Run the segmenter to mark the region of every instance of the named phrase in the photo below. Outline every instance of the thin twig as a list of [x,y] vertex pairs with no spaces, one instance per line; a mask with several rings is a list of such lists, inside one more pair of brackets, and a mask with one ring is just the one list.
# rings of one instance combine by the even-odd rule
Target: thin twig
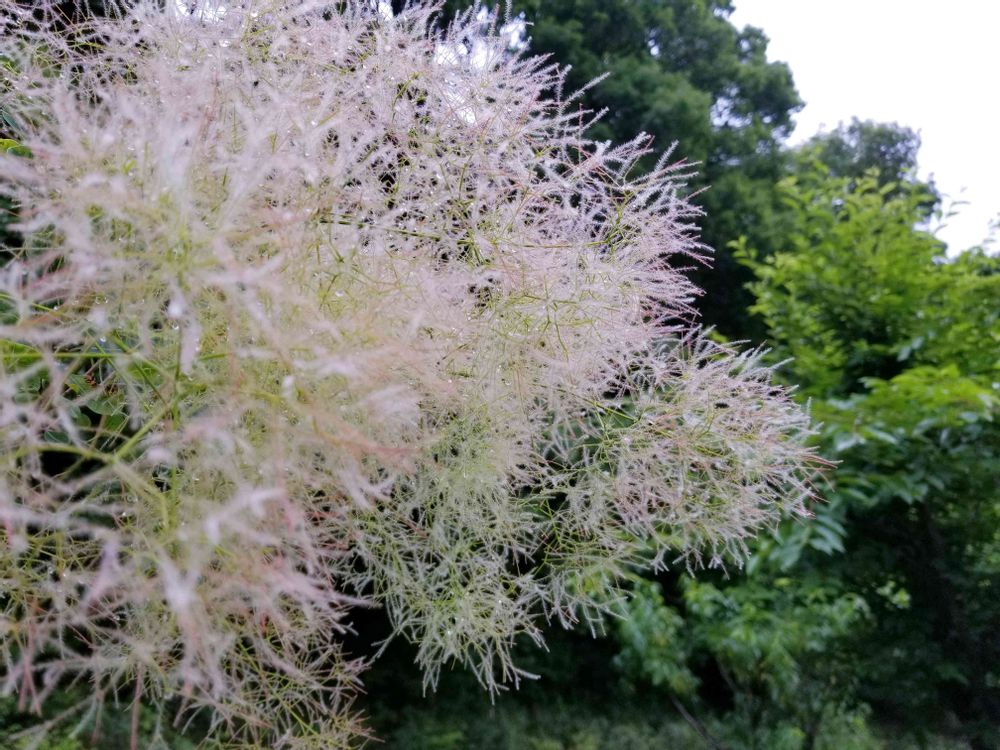
[[137,671],[134,698],[131,713],[130,742],[130,750],[138,750],[140,713],[143,684],[144,671],[141,666]]
[[674,706],[684,719],[689,723],[712,750],[726,750],[725,746],[715,739],[703,724],[689,712],[677,697],[671,694],[670,698]]

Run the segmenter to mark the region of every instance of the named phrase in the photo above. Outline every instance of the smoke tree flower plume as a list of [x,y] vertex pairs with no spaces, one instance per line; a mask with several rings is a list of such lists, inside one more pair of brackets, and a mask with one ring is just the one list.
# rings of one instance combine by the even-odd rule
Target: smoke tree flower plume
[[[346,747],[360,729],[350,707],[362,664],[341,647],[353,606],[383,606],[398,636],[413,642],[428,685],[449,662],[464,664],[492,691],[523,676],[509,654],[518,638],[542,639],[543,625],[597,620],[619,597],[616,580],[634,566],[740,559],[748,536],[786,513],[804,513],[812,464],[808,418],[770,378],[758,355],[717,346],[691,326],[693,288],[680,269],[703,255],[691,225],[697,212],[678,195],[685,171],[666,162],[639,179],[629,174],[651,145],[644,139],[611,148],[586,139],[587,118],[561,92],[561,71],[543,60],[505,53],[509,41],[470,12],[445,32],[435,31],[432,8],[415,5],[391,19],[366,3],[256,0],[186,5],[187,13],[166,13],[154,0],[135,0],[106,17],[55,29],[53,5],[0,0],[4,111],[20,147],[0,155],[0,191],[16,205],[18,239],[3,247],[0,276],[0,688],[36,711],[59,683],[86,679],[98,704],[122,693],[187,714],[204,710],[220,736],[237,746],[283,748]],[[466,43],[477,56],[441,55]]]

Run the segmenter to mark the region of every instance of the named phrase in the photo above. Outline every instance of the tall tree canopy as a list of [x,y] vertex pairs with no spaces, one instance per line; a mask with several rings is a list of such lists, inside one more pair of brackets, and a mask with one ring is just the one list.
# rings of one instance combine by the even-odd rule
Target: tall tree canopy
[[831,176],[858,178],[873,169],[878,170],[880,186],[892,181],[914,179],[917,162],[917,154],[921,144],[919,134],[911,128],[892,123],[865,121],[855,118],[848,124],[842,124],[829,133],[820,133],[809,140],[803,150],[814,154],[827,168]]

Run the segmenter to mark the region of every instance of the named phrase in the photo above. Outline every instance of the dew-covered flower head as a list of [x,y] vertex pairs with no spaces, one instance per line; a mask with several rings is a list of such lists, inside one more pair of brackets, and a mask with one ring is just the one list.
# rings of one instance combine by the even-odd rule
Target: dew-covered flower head
[[698,213],[681,197],[685,172],[667,162],[638,178],[632,168],[653,146],[644,138],[614,147],[587,140],[588,114],[562,92],[559,68],[510,48],[511,30],[471,12],[441,33],[432,9],[414,4],[395,18],[364,3],[288,2],[181,3],[167,13],[153,0],[137,0],[105,17],[68,24],[46,8],[1,0],[4,134],[18,145],[0,156],[0,191],[14,207],[0,262],[0,572],[5,588],[0,626],[3,689],[36,708],[59,681],[84,675],[100,700],[129,684],[148,700],[210,710],[220,734],[269,747],[340,746],[357,730],[349,708],[361,665],[341,647],[353,606],[383,606],[398,635],[412,641],[429,684],[449,661],[465,664],[492,690],[521,676],[509,653],[518,638],[541,639],[545,622],[595,621],[618,597],[616,580],[632,566],[739,559],[748,536],[788,512],[802,512],[812,457],[804,446],[809,421],[752,355],[717,346],[692,327],[694,288],[682,270],[705,255],[692,224]]

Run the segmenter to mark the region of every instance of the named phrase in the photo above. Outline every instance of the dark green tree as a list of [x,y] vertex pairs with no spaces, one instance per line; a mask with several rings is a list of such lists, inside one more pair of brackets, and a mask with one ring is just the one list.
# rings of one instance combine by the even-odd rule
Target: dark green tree
[[820,161],[832,177],[842,177],[857,180],[868,174],[874,174],[880,188],[893,184],[886,195],[896,196],[915,188],[925,192],[926,196],[922,206],[925,218],[929,218],[942,199],[933,182],[922,183],[917,176],[917,157],[921,141],[918,133],[911,128],[895,123],[884,123],[854,118],[849,124],[841,124],[831,132],[817,134],[796,150],[796,171],[807,174],[812,168],[811,162]]
[[807,142],[803,150],[813,155],[827,167],[831,176],[859,178],[872,169],[878,170],[880,186],[893,181],[913,179],[920,142],[919,134],[912,129],[895,123],[882,123],[854,118],[848,125],[841,124],[833,131],[816,135]]

